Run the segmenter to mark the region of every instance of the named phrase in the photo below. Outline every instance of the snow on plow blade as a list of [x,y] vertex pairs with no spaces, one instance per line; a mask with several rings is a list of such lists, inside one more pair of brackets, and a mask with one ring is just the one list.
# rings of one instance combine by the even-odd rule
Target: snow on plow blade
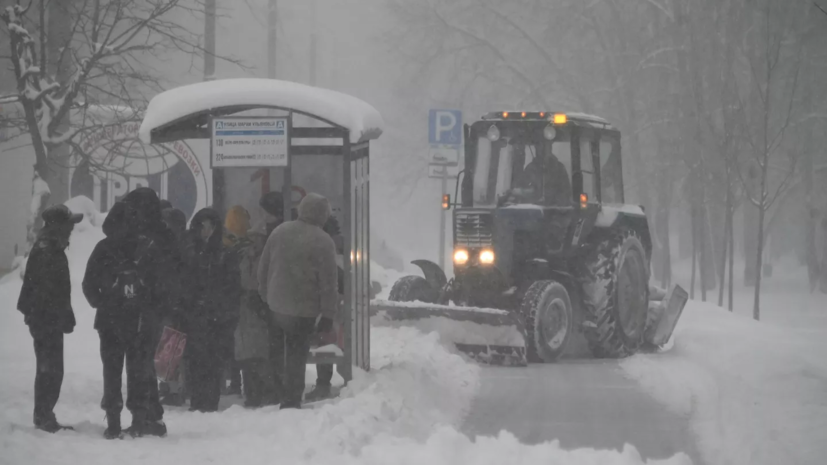
[[448,306],[418,302],[404,302],[375,300],[370,303],[371,315],[371,324],[377,326],[409,326],[417,328],[426,333],[435,332],[439,334],[441,340],[452,343],[461,351],[480,363],[511,366],[526,366],[525,331],[521,321],[510,312],[504,310]]
[[[689,298],[688,292],[678,285],[674,285],[664,296],[663,293],[656,293],[650,292],[651,301],[647,321],[646,330],[644,334],[644,342],[649,348],[654,349],[661,347],[669,340],[674,330],[686,304]],[[656,301],[659,296],[661,301]]]

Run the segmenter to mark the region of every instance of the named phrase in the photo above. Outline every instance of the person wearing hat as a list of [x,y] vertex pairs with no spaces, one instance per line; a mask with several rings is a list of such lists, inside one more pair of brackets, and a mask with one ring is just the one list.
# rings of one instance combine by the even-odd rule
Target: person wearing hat
[[244,245],[239,251],[241,284],[242,290],[239,318],[234,337],[234,355],[242,370],[245,407],[254,408],[274,403],[276,399],[272,370],[268,363],[270,358],[269,329],[270,315],[267,306],[259,295],[257,271],[260,258],[267,239],[266,229],[262,226],[247,230]]
[[[283,196],[281,192],[277,191],[272,191],[263,195],[259,202],[260,207],[264,210],[265,214],[266,233],[269,237],[273,230],[285,221]],[[291,219],[298,219],[298,210],[294,208],[291,211]]]
[[65,251],[69,244],[69,239],[74,226],[83,219],[83,215],[73,213],[64,204],[48,207],[41,215],[44,225],[37,238],[30,253],[17,306],[21,313],[33,339],[37,365],[35,378],[33,423],[37,429],[53,433],[66,428],[58,423],[54,413],[54,408],[59,398],[64,374],[64,356],[63,352],[64,334],[72,333],[76,323],[71,303],[71,286],[69,266]]
[[333,239],[322,229],[331,214],[330,204],[326,198],[318,194],[308,193],[298,206],[298,219],[279,225],[268,237],[258,266],[258,288],[260,297],[265,300],[271,313],[270,339],[271,345],[271,358],[276,388],[279,392],[281,408],[300,408],[305,385],[305,366],[314,333],[327,333],[332,329],[338,306],[336,248]]

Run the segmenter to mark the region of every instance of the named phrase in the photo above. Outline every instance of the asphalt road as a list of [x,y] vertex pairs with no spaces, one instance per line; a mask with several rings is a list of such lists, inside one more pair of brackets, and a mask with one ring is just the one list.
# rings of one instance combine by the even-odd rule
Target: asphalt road
[[526,368],[498,367],[484,367],[482,371],[482,387],[472,406],[463,428],[467,435],[496,435],[503,429],[513,433],[522,443],[533,444],[559,439],[562,447],[568,449],[587,447],[606,449],[622,449],[624,442],[634,445],[645,459],[663,459],[682,451],[688,454],[696,465],[702,464],[687,419],[670,412],[640,390],[635,382],[624,377],[617,361],[607,360],[565,360],[556,364],[544,365],[530,365]]

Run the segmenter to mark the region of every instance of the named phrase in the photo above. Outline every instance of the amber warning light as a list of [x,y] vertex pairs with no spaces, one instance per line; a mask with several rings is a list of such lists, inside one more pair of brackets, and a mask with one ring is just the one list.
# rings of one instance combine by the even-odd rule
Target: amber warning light
[[580,205],[581,209],[586,209],[588,205],[588,195],[584,193],[580,193]]
[[567,115],[565,114],[554,114],[553,119],[554,124],[566,124],[567,122]]
[[450,194],[443,194],[442,199],[442,210],[446,210],[450,209]]

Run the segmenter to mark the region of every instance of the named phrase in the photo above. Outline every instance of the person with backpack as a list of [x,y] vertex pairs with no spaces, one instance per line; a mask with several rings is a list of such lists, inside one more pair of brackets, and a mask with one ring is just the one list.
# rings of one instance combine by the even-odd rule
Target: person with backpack
[[97,244],[88,261],[83,283],[84,295],[91,306],[96,309],[95,326],[100,338],[100,351],[103,368],[104,391],[101,406],[106,413],[107,425],[104,435],[108,440],[118,438],[122,435],[120,415],[124,405],[121,391],[122,377],[125,359],[127,378],[127,409],[132,413],[132,425],[126,432],[135,437],[147,435],[164,436],[167,431],[164,422],[151,415],[151,382],[155,382],[154,359],[158,309],[164,302],[160,280],[164,279],[163,269],[164,261],[155,231],[160,214],[160,205],[154,191],[140,189],[130,193],[110,210],[103,225],[103,231],[106,237]]
[[205,208],[196,213],[191,222],[184,250],[183,297],[187,323],[187,342],[185,353],[189,365],[190,411],[213,412],[218,410],[224,366],[221,362],[222,338],[227,326],[238,319],[238,315],[241,295],[239,265],[236,255],[224,247],[222,221],[218,212],[210,208]]
[[72,213],[64,204],[47,208],[41,215],[45,225],[40,231],[29,255],[17,307],[24,316],[24,320],[34,341],[36,361],[36,371],[34,387],[34,404],[33,421],[36,428],[51,433],[70,428],[62,426],[55,417],[54,408],[59,398],[64,374],[64,334],[72,333],[76,323],[71,302],[71,286],[69,266],[65,253],[73,227],[83,219],[82,215]]

